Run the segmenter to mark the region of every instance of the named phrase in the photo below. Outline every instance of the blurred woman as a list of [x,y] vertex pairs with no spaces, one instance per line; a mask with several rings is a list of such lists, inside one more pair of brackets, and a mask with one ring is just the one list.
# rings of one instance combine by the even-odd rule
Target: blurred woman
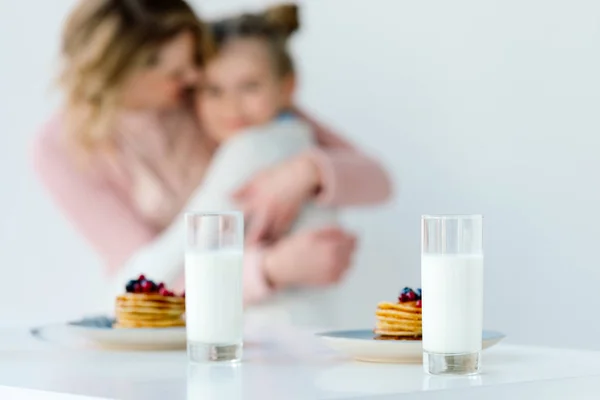
[[[202,181],[216,144],[199,126],[189,99],[189,89],[197,84],[199,70],[210,48],[202,26],[190,6],[184,0],[81,0],[69,17],[64,30],[62,47],[63,69],[60,82],[65,96],[64,107],[45,125],[34,144],[34,163],[39,176],[58,205],[104,259],[109,275],[114,276],[138,249],[149,243],[170,225]],[[285,237],[263,246],[258,243],[265,237],[278,237],[287,230],[304,203],[313,199],[322,204],[341,206],[373,203],[385,199],[389,192],[389,181],[380,166],[336,136],[313,124],[318,148],[308,150],[254,178],[238,192],[236,198],[250,222],[249,245],[245,262],[244,289],[249,303],[265,299],[284,281],[299,286],[326,285],[336,282],[348,267],[355,248],[355,237],[339,229],[317,229]],[[294,273],[300,265],[305,274]]]

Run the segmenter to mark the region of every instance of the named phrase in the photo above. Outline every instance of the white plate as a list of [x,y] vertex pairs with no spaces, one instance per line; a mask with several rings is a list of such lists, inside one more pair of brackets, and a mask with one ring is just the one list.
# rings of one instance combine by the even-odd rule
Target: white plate
[[85,318],[78,321],[69,322],[66,327],[70,332],[88,341],[97,346],[114,349],[133,350],[165,350],[186,349],[186,327],[159,328],[113,328],[114,319],[103,316]]
[[[422,342],[419,340],[375,340],[374,335],[372,330],[349,330],[345,331],[335,331],[319,333],[317,335],[331,348],[347,355],[357,360],[373,362],[398,363],[413,363],[422,361]],[[496,344],[506,336],[501,333],[493,331],[483,331],[483,350]]]

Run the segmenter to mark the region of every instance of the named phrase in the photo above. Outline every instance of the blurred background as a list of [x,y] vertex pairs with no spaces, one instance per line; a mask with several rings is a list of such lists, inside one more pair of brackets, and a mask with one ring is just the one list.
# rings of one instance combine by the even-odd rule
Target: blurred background
[[[300,105],[380,159],[394,176],[397,197],[385,207],[346,213],[346,224],[361,235],[361,247],[353,270],[339,292],[338,317],[340,327],[372,327],[376,302],[394,299],[403,286],[419,286],[419,220],[422,213],[483,213],[485,217],[485,327],[505,331],[512,342],[600,349],[600,322],[595,318],[600,307],[600,259],[594,259],[600,238],[600,156],[600,3],[595,1],[491,0],[420,1],[386,0],[300,0],[303,28],[292,44],[301,77]],[[61,23],[75,1],[61,0],[31,2],[0,0],[0,211],[0,325],[21,325],[72,318],[95,310],[103,283],[99,260],[56,209],[34,177],[28,158],[30,140],[60,102],[53,88]],[[191,1],[204,18],[258,8],[275,2],[254,0],[195,0]]]

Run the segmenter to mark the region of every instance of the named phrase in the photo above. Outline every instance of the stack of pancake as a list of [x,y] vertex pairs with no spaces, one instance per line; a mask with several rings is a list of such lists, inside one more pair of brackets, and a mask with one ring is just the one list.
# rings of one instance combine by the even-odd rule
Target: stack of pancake
[[377,335],[374,339],[385,340],[420,340],[422,335],[422,316],[420,304],[418,306],[416,301],[394,303],[386,302],[379,303],[376,313],[377,319],[376,329],[373,331]]
[[116,302],[116,319],[115,328],[161,328],[185,326],[185,322],[182,317],[185,312],[185,298],[178,296],[166,296],[156,293],[126,293],[117,297]]

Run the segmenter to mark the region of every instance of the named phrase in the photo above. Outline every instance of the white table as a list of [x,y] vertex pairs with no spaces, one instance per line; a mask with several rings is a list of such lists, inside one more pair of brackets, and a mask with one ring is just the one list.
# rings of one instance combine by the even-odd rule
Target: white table
[[576,398],[600,398],[600,352],[539,348],[501,344],[484,352],[484,373],[477,377],[435,377],[424,374],[421,365],[370,364],[351,361],[329,351],[309,335],[287,329],[275,330],[259,339],[253,337],[245,350],[245,361],[239,366],[214,365],[188,366],[185,352],[115,352],[62,348],[35,340],[23,329],[1,329],[0,334],[0,398],[18,398],[14,388],[27,389],[22,398],[43,399],[58,399],[58,393],[113,399],[175,399],[328,399],[345,398],[472,399],[480,398],[491,399],[522,398],[559,399],[571,394]]

